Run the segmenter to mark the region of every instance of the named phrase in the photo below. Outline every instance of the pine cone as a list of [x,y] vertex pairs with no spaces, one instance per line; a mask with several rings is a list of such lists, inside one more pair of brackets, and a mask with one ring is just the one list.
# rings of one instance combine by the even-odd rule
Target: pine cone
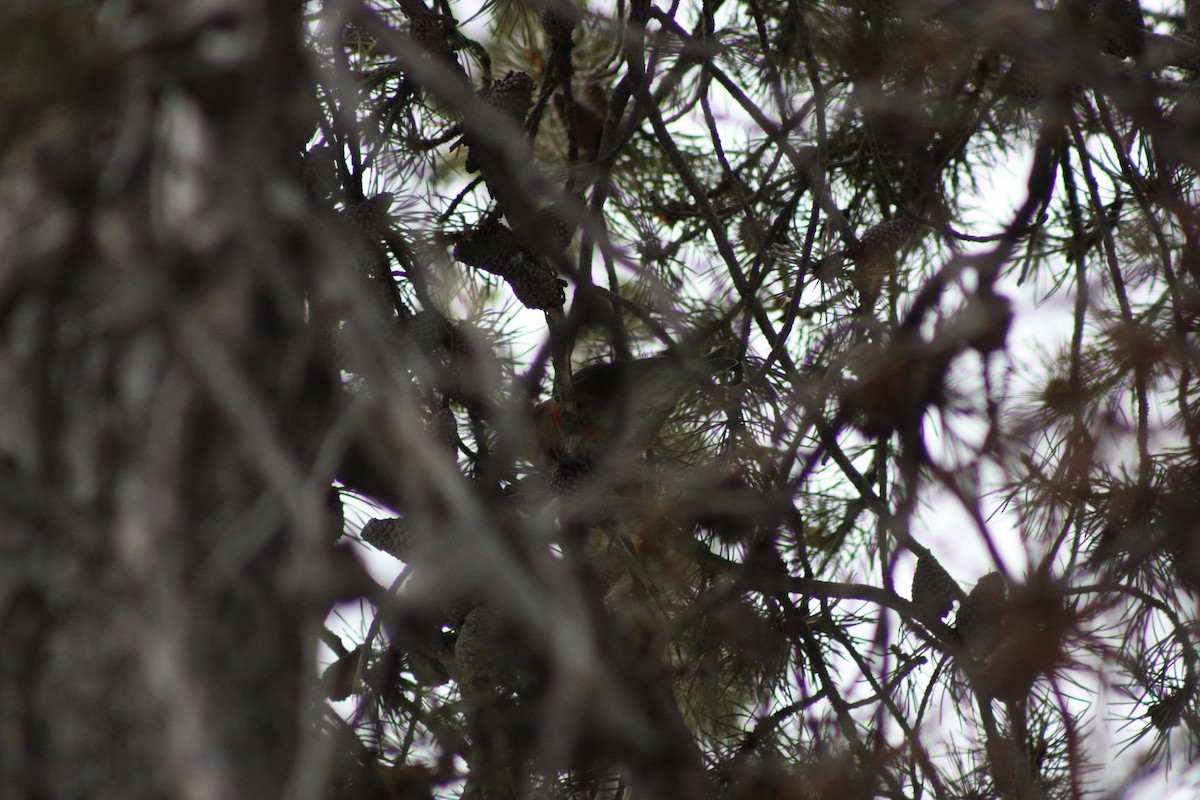
[[341,538],[345,532],[345,511],[340,491],[331,485],[326,496],[326,507],[329,512],[332,524],[334,525],[337,532],[337,538]]
[[413,345],[425,353],[430,353],[462,349],[455,326],[439,313],[432,311],[424,310],[415,314],[406,322],[405,335]]
[[[384,293],[390,291],[389,263],[387,253],[383,246],[382,241],[390,226],[388,213],[394,197],[391,193],[385,192],[349,205],[338,214],[343,223],[341,230],[351,263],[370,277],[375,288]],[[384,302],[391,303],[390,297]]]
[[874,225],[865,232],[860,241],[859,257],[868,258],[886,253],[896,253],[907,241],[909,237],[915,229],[915,221],[910,215],[902,213],[890,219]]
[[1036,108],[1046,93],[1050,85],[1047,66],[1039,59],[1027,58],[1015,62],[1010,69],[1003,84],[1023,107],[1029,109]]
[[561,253],[570,245],[578,225],[578,210],[582,205],[582,198],[575,197],[547,206],[539,211],[537,217],[539,228],[542,232],[545,243],[554,254]]
[[454,650],[454,662],[451,674],[460,684],[464,690],[474,690],[494,685],[499,682],[501,663],[497,653],[500,626],[498,616],[491,610],[482,606],[478,606],[467,614],[459,630]]
[[[517,123],[522,125],[532,105],[532,95],[535,83],[525,72],[509,71],[502,79],[482,88],[477,94],[480,101],[500,111]],[[470,149],[465,167],[468,173],[479,172],[480,166],[476,151],[479,142],[473,141],[473,137],[465,136],[464,140]]]
[[412,554],[412,536],[404,519],[400,518],[389,518],[387,519],[372,519],[362,529],[361,536],[363,540],[377,549],[389,554],[402,561],[407,561]]
[[503,277],[503,269],[516,252],[520,250],[520,245],[514,233],[494,217],[490,217],[456,244],[452,254],[455,259],[469,266],[480,268]]
[[1188,699],[1188,694],[1182,690],[1168,694],[1160,700],[1150,705],[1147,710],[1147,717],[1153,726],[1160,731],[1166,731],[1176,726],[1181,722],[1183,714],[1187,707]]
[[544,0],[539,16],[541,25],[551,43],[556,47],[564,44],[569,48],[573,30],[580,20],[580,15],[578,10],[570,0]]
[[462,69],[450,41],[457,32],[457,26],[453,18],[439,14],[418,3],[412,4],[405,13],[409,15],[410,34],[423,51],[453,68],[457,72]]
[[358,231],[371,240],[378,241],[389,228],[389,213],[394,200],[394,194],[390,192],[382,192],[358,202],[348,205],[341,215]]
[[535,84],[532,78],[523,72],[510,70],[503,78],[481,89],[478,95],[480,100],[504,113],[519,124],[523,122],[532,104],[532,95]]
[[558,278],[554,271],[544,260],[537,258],[522,250],[517,253],[505,266],[503,274],[519,300],[526,308],[543,310],[561,307],[565,302],[565,282]]
[[546,477],[547,483],[552,492],[559,494],[568,493],[578,485],[583,477],[591,471],[593,464],[593,454],[588,447],[577,447],[578,452],[570,452],[560,449],[553,452],[547,468]]
[[483,223],[477,230],[458,243],[453,250],[453,257],[465,264],[482,269],[505,279],[521,302],[528,308],[542,310],[559,307],[565,302],[564,283],[545,260],[537,257],[521,246],[515,234],[496,219],[492,218]]
[[919,557],[912,583],[912,602],[921,610],[942,619],[951,611],[959,587],[933,555]]
[[915,220],[910,215],[902,213],[892,218],[872,226],[863,235],[858,245],[849,255],[855,266],[854,281],[864,307],[871,308],[878,298],[885,278],[897,269],[896,255],[908,241],[915,229]]

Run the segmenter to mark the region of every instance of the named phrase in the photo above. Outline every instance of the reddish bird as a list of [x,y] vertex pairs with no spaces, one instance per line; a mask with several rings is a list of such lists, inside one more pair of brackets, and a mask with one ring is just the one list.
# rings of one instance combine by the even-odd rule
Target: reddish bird
[[710,377],[733,366],[735,360],[716,352],[696,362],[670,356],[658,356],[630,361],[596,363],[580,369],[572,376],[571,393],[574,409],[573,418],[566,414],[557,397],[543,402],[533,408],[539,457],[549,472],[552,483],[566,485],[589,467],[597,454],[603,452],[637,454],[651,444],[672,410],[686,395]]

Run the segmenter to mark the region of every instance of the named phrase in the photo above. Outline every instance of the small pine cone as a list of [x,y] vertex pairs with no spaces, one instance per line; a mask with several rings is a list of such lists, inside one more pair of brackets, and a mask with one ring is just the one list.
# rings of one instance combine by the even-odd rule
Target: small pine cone
[[566,282],[558,278],[554,271],[544,259],[537,258],[521,250],[511,258],[506,266],[503,274],[520,302],[528,308],[543,310],[561,307],[565,302],[565,290]]
[[872,226],[863,234],[855,258],[871,259],[885,254],[894,255],[906,244],[916,227],[916,220],[907,213],[901,213],[896,216]]
[[345,217],[359,230],[371,239],[378,239],[389,227],[389,213],[394,200],[394,194],[390,192],[383,192],[350,205],[345,212]]
[[1162,699],[1150,705],[1147,710],[1147,717],[1153,726],[1160,731],[1166,731],[1176,726],[1181,722],[1183,714],[1187,707],[1188,697],[1187,693],[1182,689],[1166,696]]
[[501,111],[518,123],[523,123],[532,105],[532,96],[535,84],[532,78],[523,72],[510,70],[503,78],[481,89],[478,95],[483,102]]
[[474,690],[497,684],[501,671],[501,665],[498,655],[499,633],[500,625],[498,617],[492,610],[482,606],[477,606],[467,614],[459,630],[454,650],[454,662],[451,673],[464,690]]
[[897,267],[896,255],[908,241],[915,229],[915,220],[907,214],[902,213],[897,216],[873,226],[864,233],[858,245],[849,255],[855,266],[854,277],[855,285],[865,306],[873,306],[880,293],[884,281]]
[[570,244],[578,224],[578,211],[570,206],[578,206],[579,202],[578,198],[572,198],[562,202],[553,204],[542,209],[537,215],[538,225],[548,246],[549,254],[557,254],[565,250]]
[[944,618],[950,611],[955,600],[958,586],[933,555],[919,557],[912,583],[912,601],[919,609],[940,619]]
[[520,249],[516,236],[504,225],[493,217],[486,220],[474,231],[468,234],[454,246],[452,255],[457,260],[469,266],[476,267],[501,276],[508,263]]
[[482,269],[505,279],[521,302],[528,308],[545,310],[562,306],[565,301],[564,283],[544,259],[534,256],[521,246],[513,232],[493,217],[484,222],[477,230],[460,241],[453,250],[453,257],[464,264]]
[[1045,65],[1031,60],[1024,60],[1013,64],[1006,79],[1005,83],[1014,98],[1024,107],[1028,109],[1035,108],[1041,101],[1049,84]]
[[[509,71],[503,78],[480,89],[477,95],[480,101],[500,111],[517,123],[522,124],[532,105],[532,95],[535,83],[525,72]],[[470,148],[465,166],[467,173],[478,172],[481,166],[475,150],[478,144],[472,136],[465,136],[464,140]]]
[[557,46],[565,43],[569,48],[573,30],[579,22],[580,16],[576,6],[569,0],[545,0],[540,13],[540,23],[551,43]]
[[423,310],[409,318],[405,327],[405,335],[414,346],[426,353],[458,349],[458,336],[454,325],[438,312]]
[[402,561],[407,561],[412,555],[413,536],[404,519],[400,518],[389,518],[387,519],[372,519],[362,529],[361,536],[363,540],[377,549],[389,554]]
[[990,652],[997,639],[1003,620],[1008,590],[1000,573],[992,572],[980,579],[958,611],[956,619],[956,629],[966,645],[978,658]]
[[592,468],[592,454],[584,448],[579,448],[584,452],[570,453],[557,451],[552,454],[546,472],[546,478],[548,486],[554,493],[559,494],[567,493],[574,489]]
[[456,53],[450,43],[450,39],[458,30],[453,18],[442,15],[426,8],[421,4],[412,4],[413,8],[419,8],[419,13],[409,13],[410,34],[424,52],[457,69],[461,69]]

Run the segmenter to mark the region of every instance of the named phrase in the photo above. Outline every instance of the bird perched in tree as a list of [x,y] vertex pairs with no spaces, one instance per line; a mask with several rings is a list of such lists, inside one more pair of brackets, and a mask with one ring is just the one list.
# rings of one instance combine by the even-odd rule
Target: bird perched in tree
[[635,455],[650,446],[672,410],[685,396],[709,378],[731,367],[737,362],[722,353],[716,352],[698,360],[666,355],[628,361],[603,362],[590,365],[575,372],[571,382],[570,403],[574,408],[572,414],[558,396],[540,403],[533,409],[537,458],[547,470],[553,486],[566,487],[590,467],[597,455],[603,452]]

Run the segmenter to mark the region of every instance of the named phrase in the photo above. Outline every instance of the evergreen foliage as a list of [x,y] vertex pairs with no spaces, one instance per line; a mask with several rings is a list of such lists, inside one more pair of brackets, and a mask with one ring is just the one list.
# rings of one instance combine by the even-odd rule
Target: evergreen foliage
[[[1200,13],[1191,1],[1143,8],[1134,0],[619,0],[490,0],[474,5],[443,0],[13,0],[0,6],[0,776],[1,797],[660,798],[1111,798],[1194,760],[1200,738],[1196,608],[1200,589],[1200,162]],[[362,558],[396,564],[400,576],[386,588],[367,576]],[[353,608],[364,611],[361,628],[337,622]]]

